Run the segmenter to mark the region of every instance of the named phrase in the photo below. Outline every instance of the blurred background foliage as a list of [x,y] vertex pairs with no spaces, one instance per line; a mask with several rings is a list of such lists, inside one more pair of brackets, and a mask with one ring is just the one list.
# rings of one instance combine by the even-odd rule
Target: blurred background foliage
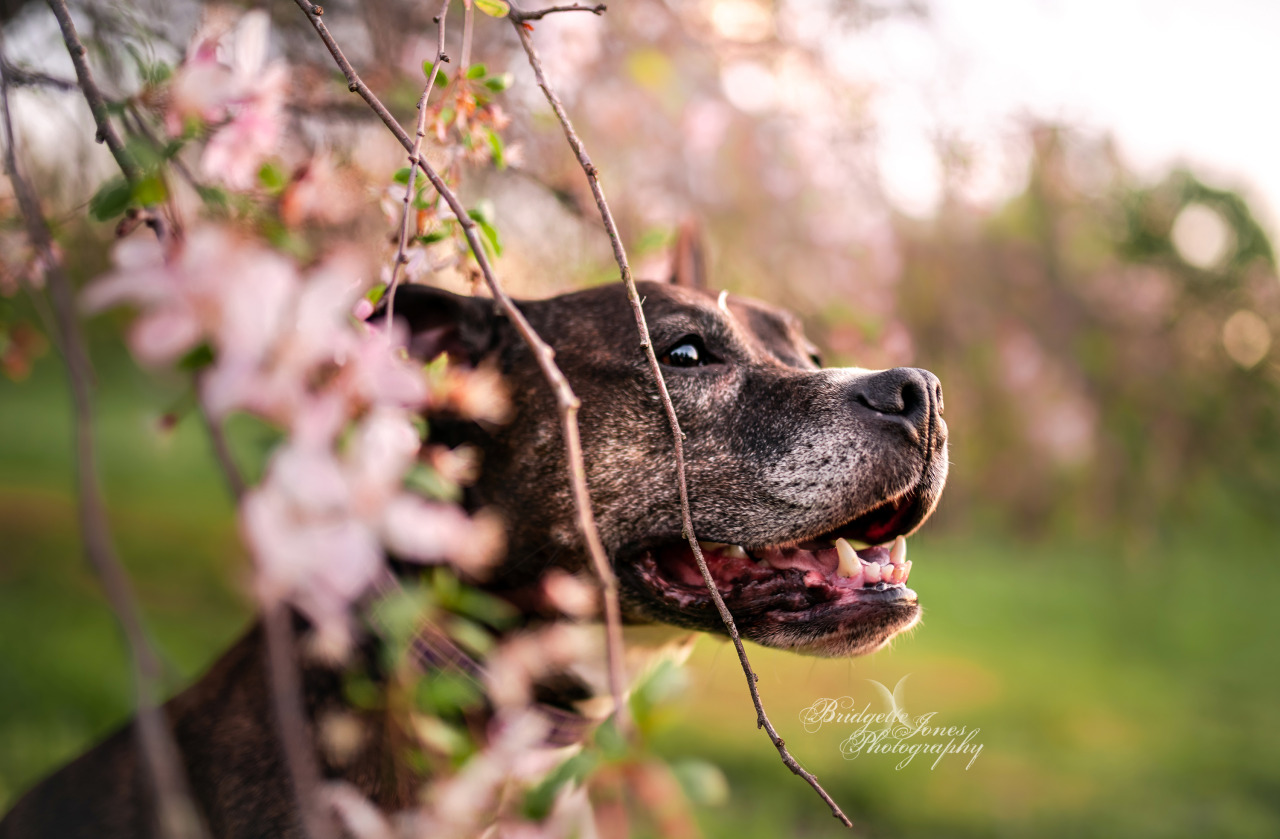
[[[1280,685],[1274,653],[1280,489],[1280,362],[1272,341],[1280,327],[1280,286],[1269,236],[1247,194],[1186,167],[1138,174],[1105,133],[1028,117],[1006,141],[1026,165],[999,198],[976,201],[966,187],[978,167],[974,147],[940,134],[936,147],[942,198],[925,217],[896,210],[879,177],[872,84],[838,68],[836,47],[875,38],[880,25],[928,21],[927,4],[641,0],[613,3],[606,15],[563,14],[535,23],[535,39],[603,179],[640,276],[662,276],[674,227],[691,216],[704,224],[715,285],[776,301],[801,313],[830,365],[929,367],[944,381],[954,469],[938,515],[910,544],[926,618],[915,634],[867,660],[819,662],[753,649],[766,705],[799,759],[813,769],[869,836],[1273,836],[1280,833]],[[30,297],[16,292],[21,250],[11,203],[5,196],[0,308],[0,744],[0,808],[42,774],[118,724],[130,708],[123,649],[76,546],[66,391]],[[196,420],[167,421],[185,397],[180,383],[140,373],[119,346],[120,319],[93,322],[104,479],[116,533],[178,686],[199,673],[244,626],[246,565],[226,499]],[[504,160],[463,184],[470,200],[488,199],[505,248],[496,268],[515,293],[535,297],[617,278],[589,193],[505,23],[477,26],[474,54],[492,72],[512,72]],[[837,835],[836,826],[760,735],[731,650],[704,639],[685,673],[679,713],[658,726],[661,752],[719,764],[730,782],[725,802],[693,763],[688,788],[705,792],[700,825],[709,836]],[[0,6],[9,61],[29,75],[16,97],[20,133],[71,265],[82,280],[103,270],[112,226],[85,220],[84,204],[111,172],[79,99],[58,84],[72,75],[45,4],[13,2]],[[404,155],[337,77],[295,5],[264,3],[275,24],[274,50],[291,63],[291,141],[278,152],[281,173],[321,148],[388,186]],[[823,695],[875,703],[867,678],[891,685],[908,673],[907,707],[981,730],[982,754],[968,771],[953,757],[931,770],[923,758],[899,771],[888,756],[842,760],[836,732],[805,733],[798,713]],[[203,4],[138,2],[77,7],[112,98],[145,107],[150,84],[178,61]],[[434,35],[427,3],[334,0],[324,17],[368,81],[408,123]],[[393,252],[376,190],[362,190],[345,225]],[[475,288],[466,261],[441,260],[418,278],[461,290]],[[254,428],[234,429],[241,450],[254,450]]]

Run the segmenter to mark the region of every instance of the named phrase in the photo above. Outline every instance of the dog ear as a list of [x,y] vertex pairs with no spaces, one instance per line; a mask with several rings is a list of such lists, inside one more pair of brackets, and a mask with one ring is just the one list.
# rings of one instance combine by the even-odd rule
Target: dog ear
[[703,290],[708,289],[705,251],[700,224],[691,218],[682,222],[678,230],[672,261],[670,280],[672,284]]
[[[443,352],[449,354],[451,360],[474,366],[494,348],[496,340],[496,309],[492,299],[460,295],[425,285],[403,284],[395,291],[394,319],[409,328],[409,353],[416,358],[429,361]],[[387,301],[385,297],[369,320],[376,321],[386,318]]]

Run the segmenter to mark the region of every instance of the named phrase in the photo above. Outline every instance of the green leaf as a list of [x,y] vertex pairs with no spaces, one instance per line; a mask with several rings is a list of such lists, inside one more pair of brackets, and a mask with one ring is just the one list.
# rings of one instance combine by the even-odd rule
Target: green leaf
[[186,141],[182,138],[178,138],[169,141],[161,151],[162,158],[167,161],[173,159],[183,148]]
[[386,642],[387,649],[395,661],[416,634],[423,621],[434,609],[434,599],[430,590],[423,586],[414,584],[407,584],[378,600],[370,613],[370,622]]
[[229,203],[229,196],[226,190],[220,187],[210,187],[197,184],[196,189],[198,194],[204,202],[212,207],[221,208],[226,208]]
[[432,245],[445,239],[449,236],[445,231],[437,229],[416,238],[416,241],[424,245]]
[[393,182],[403,185],[407,185],[411,171],[409,167],[405,167],[396,171],[393,177]]
[[487,66],[481,62],[470,66],[466,71],[465,78],[471,80],[483,78],[487,75]]
[[689,758],[671,764],[669,768],[680,784],[689,800],[696,806],[721,806],[729,800],[729,784],[722,770],[714,764],[697,759]]
[[615,717],[611,717],[600,724],[594,735],[595,744],[605,759],[615,761],[624,758],[630,750],[630,745],[617,726]]
[[474,656],[482,659],[491,653],[496,643],[493,637],[479,624],[464,617],[453,615],[445,625],[447,634],[462,648]]
[[483,698],[481,691],[469,676],[449,670],[441,670],[419,681],[415,687],[415,703],[419,710],[429,714],[454,716],[478,704]]
[[482,220],[492,224],[495,218],[495,208],[493,202],[489,199],[481,199],[469,213],[472,218],[478,221]]
[[89,205],[89,210],[91,217],[98,221],[106,221],[120,215],[129,205],[133,197],[133,187],[122,177],[118,176],[109,180],[101,186],[90,200]]
[[475,221],[480,230],[482,243],[492,256],[497,257],[502,256],[503,250],[498,229],[487,219],[481,207],[468,211],[468,215]]
[[167,196],[167,189],[163,180],[157,173],[141,179],[133,186],[132,197],[135,202],[143,206],[153,206],[163,203]]
[[487,126],[486,130],[495,166],[500,170],[506,169],[505,149],[502,139],[493,128]]
[[539,784],[528,793],[524,802],[525,815],[532,820],[541,821],[549,814],[560,789],[569,782],[579,782],[596,766],[598,759],[593,753],[583,752],[571,757],[555,769]]
[[415,413],[410,416],[410,421],[418,435],[420,439],[426,439],[429,430],[427,422],[421,415]]
[[504,0],[474,0],[475,7],[486,14],[498,18],[504,17],[510,12],[510,5]]
[[282,191],[287,183],[287,179],[282,169],[273,162],[266,162],[261,167],[258,173],[258,182],[268,193],[276,194]]
[[149,172],[157,168],[163,161],[161,152],[149,141],[137,136],[132,136],[125,139],[125,146],[126,154],[143,170]]
[[520,617],[518,610],[506,601],[469,586],[459,586],[458,590],[446,605],[450,610],[467,616],[487,625],[500,630],[514,625]]
[[178,362],[179,369],[194,372],[209,366],[215,361],[214,351],[208,343],[202,343],[190,351]]
[[350,673],[345,676],[343,690],[347,702],[354,707],[365,710],[376,710],[382,706],[382,691],[373,681],[363,674],[354,674]]
[[364,295],[365,299],[371,303],[376,307],[380,302],[387,289],[387,284],[380,282],[371,287]]
[[460,501],[462,496],[460,487],[441,476],[438,471],[423,464],[418,463],[414,465],[404,479],[404,484],[406,488],[430,498],[454,502]]
[[496,92],[502,92],[510,88],[514,80],[512,73],[506,72],[499,75],[492,76],[484,80],[483,84],[490,90]]

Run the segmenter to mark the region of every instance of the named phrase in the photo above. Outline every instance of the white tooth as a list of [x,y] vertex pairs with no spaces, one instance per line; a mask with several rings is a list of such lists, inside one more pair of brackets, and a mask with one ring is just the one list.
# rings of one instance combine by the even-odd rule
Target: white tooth
[[735,545],[727,545],[721,550],[721,554],[727,558],[740,559],[748,559],[747,553],[741,546]]
[[881,566],[877,563],[861,563],[864,577],[864,584],[870,583],[873,584],[881,581]]
[[838,556],[837,576],[844,578],[853,578],[859,573],[859,561],[855,549],[846,539],[836,539],[835,545]]
[[912,565],[911,561],[906,561],[903,565],[902,582],[905,582],[909,576],[911,569]]
[[724,543],[720,543],[700,540],[698,544],[704,552],[715,552],[726,546]]
[[901,565],[890,566],[893,568],[892,581],[895,584],[899,584],[905,581],[906,574],[905,571],[905,567]]
[[907,551],[905,538],[900,535],[895,538],[890,551],[890,560],[893,565],[900,566],[905,562]]

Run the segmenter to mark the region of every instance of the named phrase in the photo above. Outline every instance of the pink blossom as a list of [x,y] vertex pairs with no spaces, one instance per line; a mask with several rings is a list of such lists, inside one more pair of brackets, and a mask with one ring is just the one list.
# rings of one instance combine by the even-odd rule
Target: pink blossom
[[193,119],[216,127],[206,146],[201,162],[202,171],[234,189],[253,188],[261,164],[277,147],[284,127],[284,105],[289,75],[283,63],[266,64],[270,22],[266,13],[257,9],[243,15],[229,40],[225,21],[213,20],[195,35],[186,58],[170,82],[165,122],[170,135],[180,136]]
[[298,282],[291,262],[273,251],[214,226],[193,230],[185,240],[167,249],[151,237],[130,237],[120,242],[113,254],[116,270],[92,284],[84,293],[84,304],[91,312],[122,303],[133,303],[143,308],[129,335],[130,347],[143,363],[158,364],[172,362],[207,339],[229,364],[252,364],[266,352]]

